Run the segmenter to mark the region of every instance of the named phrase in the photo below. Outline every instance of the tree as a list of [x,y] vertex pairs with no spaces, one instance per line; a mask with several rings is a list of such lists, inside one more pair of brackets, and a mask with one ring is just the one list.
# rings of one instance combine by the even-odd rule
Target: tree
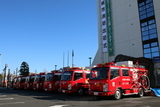
[[21,76],[28,76],[29,74],[29,66],[27,62],[22,62],[21,66],[19,71]]

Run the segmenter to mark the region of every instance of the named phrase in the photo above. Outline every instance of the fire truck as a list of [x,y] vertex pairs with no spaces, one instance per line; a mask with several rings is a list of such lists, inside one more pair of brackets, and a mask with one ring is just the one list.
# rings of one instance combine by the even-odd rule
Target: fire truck
[[30,74],[32,75],[27,76],[25,80],[24,90],[25,89],[33,89],[33,83],[35,76],[35,74]]
[[88,81],[90,73],[90,71],[88,70],[83,69],[79,67],[73,67],[69,68],[65,68],[65,69],[62,74],[62,76],[60,82],[60,92],[65,93],[71,94],[72,93],[76,93],[80,95],[82,95],[88,92]]
[[89,95],[94,95],[98,97],[105,96],[113,96],[113,98],[118,100],[119,99],[124,95],[136,95],[140,97],[141,97],[146,93],[150,91],[150,82],[148,76],[147,77],[148,72],[144,67],[137,64],[138,65],[133,65],[133,62],[131,61],[124,61],[122,62],[113,63],[113,62],[108,63],[98,64],[94,67],[91,69],[91,73],[89,83]]
[[45,76],[44,85],[44,91],[57,91],[58,93],[59,87],[60,89],[59,82],[61,78],[62,72],[61,72],[58,70],[53,70],[55,71],[51,71],[51,72],[46,74]]
[[12,88],[15,89],[16,89],[16,87],[17,77],[14,77],[12,80],[11,85],[12,83]]
[[19,78],[18,76],[15,84],[17,86],[14,88],[19,89],[24,89],[24,87],[26,76],[19,76]]
[[11,88],[15,89],[16,87],[17,77],[15,77],[11,80],[13,81],[10,81],[10,87],[7,88]]
[[43,90],[43,85],[45,78],[46,73],[38,73],[40,74],[36,74],[34,79],[33,86],[33,90]]

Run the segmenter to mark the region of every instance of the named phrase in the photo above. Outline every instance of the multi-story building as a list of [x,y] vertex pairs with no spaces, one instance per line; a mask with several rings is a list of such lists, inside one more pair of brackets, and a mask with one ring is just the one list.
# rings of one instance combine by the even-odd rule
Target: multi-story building
[[[121,54],[134,57],[142,57],[149,58],[160,57],[160,46],[159,48],[160,42],[160,0],[97,0],[98,14],[98,49],[95,57],[92,64],[95,65],[93,64],[108,62],[114,61],[115,57],[120,54]],[[160,63],[159,63],[156,69],[160,68]],[[157,71],[160,76],[160,71],[159,69],[159,71],[159,72]]]

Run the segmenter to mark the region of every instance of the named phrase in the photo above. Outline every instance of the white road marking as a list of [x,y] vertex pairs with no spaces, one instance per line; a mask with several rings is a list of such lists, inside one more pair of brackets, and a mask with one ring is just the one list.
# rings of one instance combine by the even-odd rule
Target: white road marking
[[0,105],[4,105],[15,104],[22,104],[26,102],[11,102],[9,103],[0,103]]
[[15,98],[0,98],[0,100],[10,100]]
[[51,106],[48,107],[60,107],[69,106],[67,105],[55,105]]
[[6,95],[0,95],[0,97],[6,97]]
[[[4,98],[7,96],[3,94],[6,94],[4,93],[0,93],[0,98],[1,102],[3,100],[13,100],[15,98]],[[0,105],[5,105],[18,104],[22,104],[26,102],[10,102],[8,103],[0,103]]]

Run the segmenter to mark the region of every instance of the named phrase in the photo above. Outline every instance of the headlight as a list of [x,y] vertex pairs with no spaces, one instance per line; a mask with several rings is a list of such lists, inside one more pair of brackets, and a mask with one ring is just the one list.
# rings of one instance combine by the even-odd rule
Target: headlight
[[68,86],[68,90],[71,90],[72,89],[72,85],[70,83]]
[[89,79],[87,79],[84,81],[88,84],[89,83]]
[[108,84],[104,84],[103,87],[103,91],[106,92],[108,91]]

